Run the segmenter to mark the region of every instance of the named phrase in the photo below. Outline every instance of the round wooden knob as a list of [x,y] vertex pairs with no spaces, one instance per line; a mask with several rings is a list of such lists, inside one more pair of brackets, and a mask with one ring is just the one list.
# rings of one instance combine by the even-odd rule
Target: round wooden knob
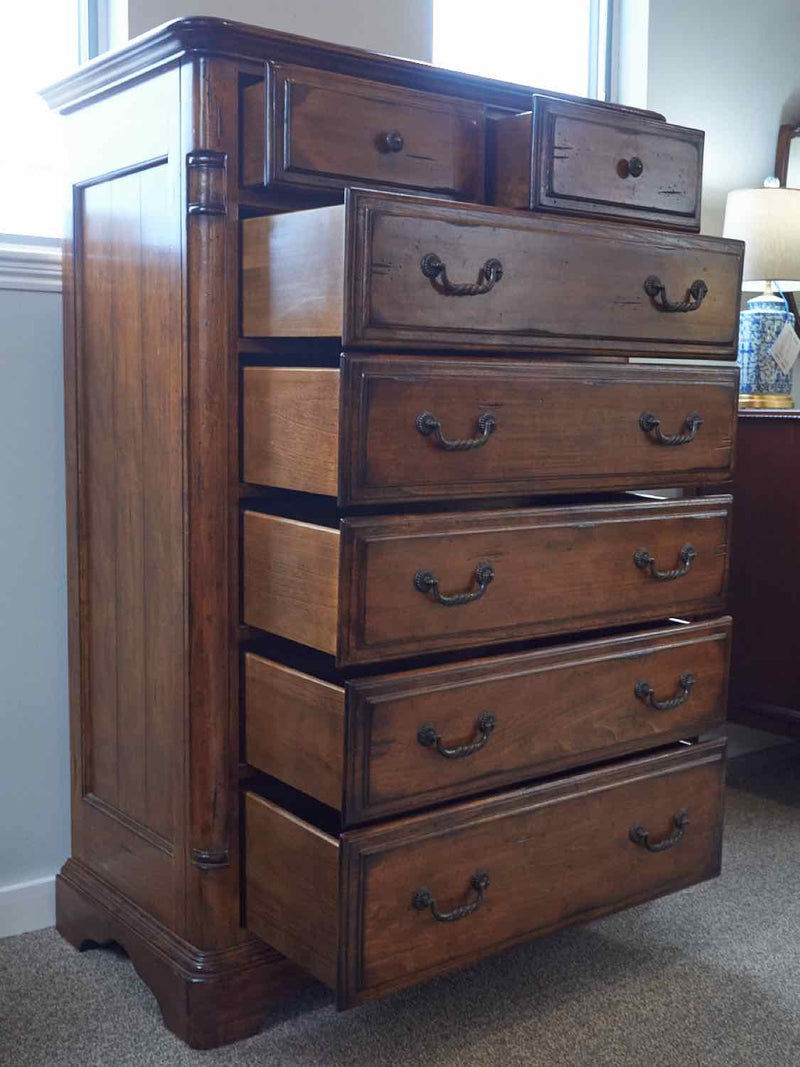
[[404,137],[397,131],[392,131],[383,135],[380,140],[380,144],[383,151],[396,153],[401,151],[404,146]]

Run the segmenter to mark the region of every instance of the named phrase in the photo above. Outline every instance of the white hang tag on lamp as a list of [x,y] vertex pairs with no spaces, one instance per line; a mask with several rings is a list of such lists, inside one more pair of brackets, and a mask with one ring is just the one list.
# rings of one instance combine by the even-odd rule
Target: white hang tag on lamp
[[770,349],[769,353],[783,373],[789,372],[800,354],[800,339],[790,323],[786,323]]

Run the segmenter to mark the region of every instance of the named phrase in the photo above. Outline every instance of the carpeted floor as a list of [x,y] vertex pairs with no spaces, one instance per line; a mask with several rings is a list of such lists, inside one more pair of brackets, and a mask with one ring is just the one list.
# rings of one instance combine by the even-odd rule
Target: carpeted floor
[[5,1067],[177,1067],[190,1064],[277,1067],[384,1067],[461,1067],[707,1067],[800,1067],[800,744],[789,744],[734,758],[730,765],[724,874],[716,881],[595,923],[524,946],[476,967],[348,1013],[336,1014],[330,995],[319,986],[272,1018],[258,1037],[221,1050],[193,1053],[163,1028],[155,1002],[123,955],[105,949],[78,954],[50,929],[0,941],[0,1063]]

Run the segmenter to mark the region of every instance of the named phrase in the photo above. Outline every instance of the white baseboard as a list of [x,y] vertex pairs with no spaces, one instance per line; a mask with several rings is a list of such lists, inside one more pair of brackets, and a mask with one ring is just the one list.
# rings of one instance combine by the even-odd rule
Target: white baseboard
[[0,887],[0,938],[16,935],[44,928],[55,924],[55,875],[16,885]]

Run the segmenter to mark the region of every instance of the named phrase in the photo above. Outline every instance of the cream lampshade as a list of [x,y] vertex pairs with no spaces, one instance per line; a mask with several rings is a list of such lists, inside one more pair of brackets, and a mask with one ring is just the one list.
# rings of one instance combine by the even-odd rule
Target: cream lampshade
[[773,281],[781,291],[800,290],[800,189],[776,188],[737,189],[728,194],[726,206],[723,236],[746,241],[742,289],[748,291],[764,291]]
[[749,300],[740,317],[738,360],[740,367],[740,406],[756,408],[791,408],[792,375],[789,360],[783,361],[786,347],[792,345],[794,318],[783,293],[800,289],[800,189],[773,187],[736,190],[728,193],[723,236],[746,241],[742,288],[761,294]]

